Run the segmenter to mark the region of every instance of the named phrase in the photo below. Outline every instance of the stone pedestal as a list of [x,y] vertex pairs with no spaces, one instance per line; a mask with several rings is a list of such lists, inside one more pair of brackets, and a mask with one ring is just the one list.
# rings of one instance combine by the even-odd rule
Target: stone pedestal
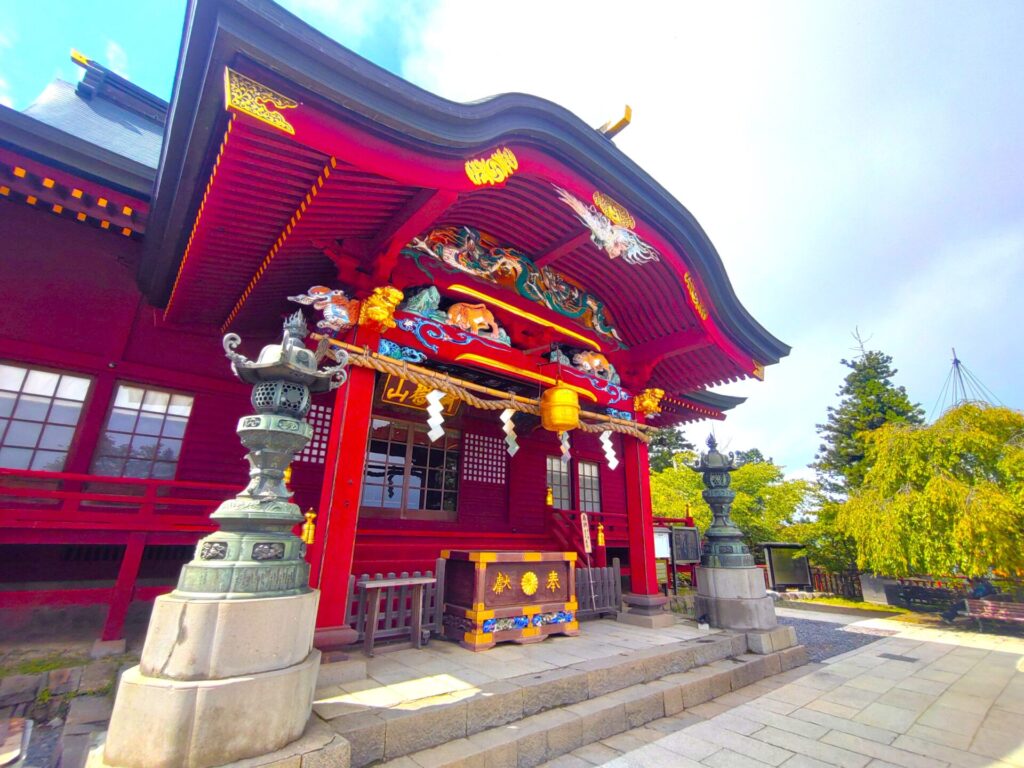
[[696,570],[697,596],[695,605],[697,618],[706,616],[709,623],[714,627],[743,631],[772,629],[777,626],[773,600],[766,593],[763,574],[760,568],[718,568],[698,566]]
[[617,620],[624,623],[649,628],[661,628],[671,626],[676,622],[672,613],[665,610],[669,599],[662,594],[650,595],[643,595],[632,593],[628,593],[623,596],[623,600],[628,607],[626,611],[617,613]]
[[301,595],[241,600],[194,600],[167,594],[156,600],[140,664],[124,672],[119,687],[104,752],[104,764],[129,768],[204,768],[274,751],[301,737],[311,711],[321,654],[311,647],[319,592],[311,591]]

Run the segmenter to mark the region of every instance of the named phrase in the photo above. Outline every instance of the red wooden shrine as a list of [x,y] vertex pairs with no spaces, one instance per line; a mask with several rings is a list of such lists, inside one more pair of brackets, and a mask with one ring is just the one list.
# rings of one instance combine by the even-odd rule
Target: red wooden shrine
[[[463,106],[432,96],[350,53],[269,2],[191,2],[172,102],[168,105],[79,54],[72,57],[86,72],[78,85],[55,82],[23,113],[0,107],[0,415],[0,601],[4,607],[109,603],[104,639],[118,638],[129,603],[169,590],[217,502],[238,492],[247,475],[234,425],[250,408],[247,387],[232,379],[219,337],[236,331],[253,351],[278,332],[283,317],[304,305],[311,327],[339,342],[499,392],[535,398],[558,381],[572,388],[586,412],[659,427],[722,416],[739,401],[707,391],[710,386],[762,373],[789,350],[760,327],[739,304],[713,246],[690,214],[609,140],[554,104],[517,94]],[[314,403],[314,441],[295,459],[291,481],[297,503],[318,513],[316,540],[309,550],[313,585],[321,589],[319,628],[341,626],[348,574],[427,569],[444,550],[583,551],[577,514],[588,512],[597,564],[614,554],[627,563],[633,595],[656,594],[647,446],[633,434],[570,432],[569,461],[563,461],[561,440],[531,415],[513,416],[518,451],[510,456],[499,412],[448,399],[441,438],[429,439],[424,391],[402,377],[353,366],[346,386]],[[366,319],[384,287],[402,292],[389,324]]]

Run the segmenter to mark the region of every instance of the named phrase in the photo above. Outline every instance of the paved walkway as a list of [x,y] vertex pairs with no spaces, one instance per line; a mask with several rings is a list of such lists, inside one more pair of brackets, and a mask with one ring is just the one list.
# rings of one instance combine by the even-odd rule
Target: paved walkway
[[868,627],[899,632],[859,649],[778,676],[665,719],[589,746],[546,764],[551,768],[583,768],[594,764],[615,768],[653,767],[662,768],[746,768],[750,766],[781,766],[785,768],[886,768],[893,765],[908,768],[979,767],[983,766],[1024,767],[1024,639],[910,626],[882,619],[853,622],[853,627]]

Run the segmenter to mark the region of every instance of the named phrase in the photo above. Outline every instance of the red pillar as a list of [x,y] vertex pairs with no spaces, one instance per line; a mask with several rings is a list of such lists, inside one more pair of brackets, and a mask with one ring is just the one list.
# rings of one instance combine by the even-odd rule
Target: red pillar
[[129,535],[115,585],[112,591],[111,602],[101,636],[101,641],[121,640],[126,615],[134,594],[137,577],[147,538],[146,533],[134,532]]
[[345,631],[345,603],[349,576],[351,572],[375,382],[375,372],[371,369],[350,367],[346,384],[337,390],[332,416],[329,447],[320,499],[317,543],[311,553],[311,583],[321,590],[317,622],[317,647],[341,645],[355,640],[355,631]]
[[631,575],[631,592],[623,597],[630,608],[628,613],[642,616],[658,614],[668,599],[661,593],[656,574],[654,549],[653,518],[650,489],[650,477],[647,444],[637,438],[626,435],[623,439],[624,468],[626,480],[629,551]]

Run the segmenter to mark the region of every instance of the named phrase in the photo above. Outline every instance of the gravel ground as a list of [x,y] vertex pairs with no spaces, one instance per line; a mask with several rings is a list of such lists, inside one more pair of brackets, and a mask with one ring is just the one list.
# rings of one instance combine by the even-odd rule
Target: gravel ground
[[858,627],[848,627],[837,623],[779,616],[778,620],[780,624],[795,627],[798,641],[808,648],[810,662],[820,662],[829,658],[861,647],[897,633],[893,631]]

